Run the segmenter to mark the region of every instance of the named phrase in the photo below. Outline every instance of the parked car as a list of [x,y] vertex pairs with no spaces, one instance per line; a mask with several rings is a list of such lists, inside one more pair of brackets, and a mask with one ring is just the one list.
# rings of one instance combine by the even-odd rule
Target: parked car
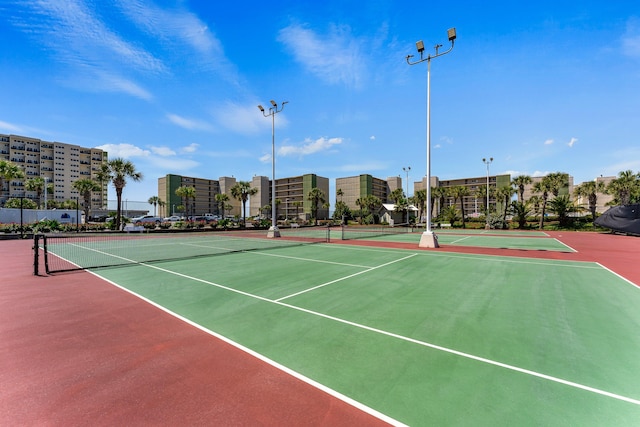
[[163,220],[162,218],[151,215],[145,215],[138,217],[132,218],[130,222],[136,225],[138,225],[144,223],[153,223],[160,224]]
[[173,215],[162,219],[166,222],[175,222],[184,220],[183,217],[177,215]]

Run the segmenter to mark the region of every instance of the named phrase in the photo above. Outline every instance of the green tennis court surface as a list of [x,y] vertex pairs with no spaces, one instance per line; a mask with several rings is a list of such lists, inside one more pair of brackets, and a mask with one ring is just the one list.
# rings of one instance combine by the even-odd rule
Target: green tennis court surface
[[[527,232],[517,232],[507,231],[503,232],[492,230],[486,232],[478,230],[459,231],[435,230],[440,245],[471,246],[490,248],[498,248],[543,251],[551,251],[574,252],[574,250],[556,239],[548,237],[545,233]],[[422,232],[399,232],[393,233],[393,229],[388,231],[389,234],[379,234],[374,231],[354,231],[350,234],[356,239],[393,242],[412,243],[418,245]]]
[[319,244],[257,251],[235,252],[223,256],[203,257],[95,270],[99,275],[195,325],[253,351],[267,359],[399,422],[411,425],[636,425],[640,415],[640,295],[640,289],[595,263],[557,261]]

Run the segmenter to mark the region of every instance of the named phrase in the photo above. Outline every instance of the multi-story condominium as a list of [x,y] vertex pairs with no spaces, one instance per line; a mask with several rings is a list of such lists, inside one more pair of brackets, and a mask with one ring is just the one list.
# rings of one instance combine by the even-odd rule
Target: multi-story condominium
[[[326,202],[330,204],[329,185],[329,179],[312,174],[307,174],[299,176],[275,179],[276,214],[278,218],[291,218],[300,217],[309,218],[313,215],[312,208],[312,203],[308,198],[308,194],[313,188],[317,188],[324,193]],[[257,193],[250,197],[250,216],[271,216],[271,209],[264,209],[267,205],[271,206],[271,180],[263,176],[254,176],[251,182],[251,187],[257,189]],[[326,219],[329,215],[329,209],[319,205],[318,214],[318,219]]]
[[[606,194],[602,192],[596,192],[596,213],[603,213],[611,207],[607,205],[614,199],[613,195]],[[574,201],[575,200],[577,205],[584,209],[584,212],[589,212],[589,202],[588,198],[580,196],[573,196]],[[600,182],[605,187],[613,180],[617,178],[613,176],[606,177],[600,176],[594,180],[597,185],[601,185]],[[575,186],[574,189],[575,192]]]
[[[0,203],[4,203],[8,198],[17,197],[26,197],[38,202],[38,194],[34,191],[27,191],[25,185],[26,180],[37,177],[41,177],[49,184],[53,184],[53,193],[47,195],[49,200],[60,202],[79,199],[82,205],[82,196],[71,186],[76,180],[88,178],[96,178],[101,169],[102,164],[107,161],[107,153],[103,150],[58,142],[50,142],[23,136],[0,134],[0,159],[11,161],[20,167],[25,175],[25,179],[13,179],[9,182],[5,182],[0,195]],[[102,185],[102,190],[92,193],[91,202],[91,209],[101,209],[106,207],[107,201],[107,182]]]
[[[458,186],[463,186],[468,188],[469,195],[463,198],[463,203],[466,216],[476,216],[484,213],[486,203],[486,199],[479,199],[476,194],[479,187],[487,187],[487,176],[466,178],[461,178],[441,181],[438,177],[431,176],[431,188],[448,188]],[[490,192],[489,205],[490,211],[502,212],[504,208],[504,203],[495,199],[495,189],[504,186],[510,186],[510,175],[495,175],[488,177]],[[454,201],[453,197],[445,196],[443,205],[438,197],[435,198],[432,214],[436,217],[446,207],[454,205],[459,209],[461,204],[459,200]],[[426,177],[422,181],[414,182],[414,192],[425,189]]]
[[[466,216],[471,216],[483,214],[486,201],[481,199],[476,196],[476,192],[479,187],[486,187],[488,178],[489,186],[491,188],[489,200],[489,211],[494,212],[503,213],[505,208],[503,200],[496,200],[495,194],[495,190],[505,186],[511,186],[511,175],[506,174],[502,175],[486,176],[467,178],[461,178],[441,181],[436,177],[431,177],[431,188],[462,186],[469,188],[469,195],[465,197],[463,202]],[[441,206],[440,200],[436,199],[434,203],[433,215],[439,215],[442,209],[455,204],[458,209],[460,206],[460,200],[454,201],[453,197],[447,196],[444,200],[444,205]],[[532,177],[532,183],[525,186],[524,197],[524,201],[528,200],[535,195],[541,196],[533,192],[533,187],[535,183],[541,181],[543,177]],[[560,195],[567,194],[573,198],[573,177],[569,176],[569,185],[561,188],[559,192]],[[414,182],[414,192],[425,188],[426,177],[422,181]],[[600,207],[600,200],[598,203]]]
[[356,210],[361,208],[355,203],[359,199],[371,195],[378,197],[382,203],[387,203],[390,201],[389,197],[392,192],[397,189],[402,188],[402,179],[399,177],[390,177],[385,180],[366,174],[356,176],[339,178],[336,179],[336,191],[341,190],[343,194],[336,197],[338,201],[342,201],[350,210]]
[[223,212],[215,198],[217,194],[227,194],[229,199],[225,204],[230,207],[224,211],[224,216],[242,216],[242,202],[233,198],[231,193],[231,189],[236,183],[236,179],[232,177],[220,177],[219,180],[215,180],[177,175],[169,174],[164,177],[158,178],[158,196],[165,204],[159,208],[159,215],[163,216],[176,215],[186,215],[185,209],[185,200],[176,194],[176,190],[183,186],[195,188],[195,200],[189,200],[189,215],[201,215],[208,213],[222,216]]

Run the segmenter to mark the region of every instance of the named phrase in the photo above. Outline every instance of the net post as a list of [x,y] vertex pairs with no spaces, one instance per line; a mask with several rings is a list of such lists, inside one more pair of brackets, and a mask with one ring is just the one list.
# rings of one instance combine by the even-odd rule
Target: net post
[[38,276],[39,274],[39,237],[37,233],[34,233],[34,242],[33,246],[34,254],[33,268],[34,266],[33,275]]
[[41,236],[43,243],[44,261],[46,274],[50,274],[49,266],[48,261],[48,253],[47,238],[44,234]]

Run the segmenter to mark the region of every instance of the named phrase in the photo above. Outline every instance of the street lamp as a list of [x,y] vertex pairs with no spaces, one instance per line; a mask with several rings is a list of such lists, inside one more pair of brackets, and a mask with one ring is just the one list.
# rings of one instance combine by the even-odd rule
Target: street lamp
[[486,164],[487,173],[486,198],[487,199],[486,204],[486,220],[485,229],[490,229],[489,218],[489,193],[490,195],[489,188],[489,166],[492,162],[494,157],[490,157],[488,161],[485,157],[481,160]]
[[407,224],[409,221],[409,208],[408,204],[409,190],[409,172],[411,169],[410,165],[405,168],[404,166],[402,170],[406,172],[406,188],[407,188],[406,193],[407,205],[406,203],[407,219]]
[[416,47],[420,55],[420,59],[414,62],[409,61],[414,55],[407,55],[406,60],[409,65],[415,65],[427,61],[427,117],[426,122],[427,146],[426,165],[427,163],[426,176],[427,180],[426,185],[426,203],[427,207],[426,224],[426,229],[421,238],[419,247],[435,248],[439,247],[437,237],[431,229],[431,185],[430,187],[431,175],[430,146],[431,145],[430,124],[430,65],[431,59],[447,54],[453,49],[456,36],[456,32],[455,28],[450,28],[447,32],[449,41],[451,42],[451,47],[444,52],[439,53],[438,50],[443,45],[435,44],[435,55],[428,54],[424,57],[425,46],[422,40],[416,42]]
[[271,238],[280,237],[280,232],[277,226],[275,195],[275,187],[276,183],[275,178],[275,115],[283,110],[284,106],[289,101],[283,101],[279,109],[277,104],[274,100],[270,100],[272,107],[269,107],[269,113],[266,113],[265,108],[261,105],[257,106],[265,117],[271,116],[272,120],[272,193],[271,197],[272,213],[272,224],[268,231],[267,237]]

